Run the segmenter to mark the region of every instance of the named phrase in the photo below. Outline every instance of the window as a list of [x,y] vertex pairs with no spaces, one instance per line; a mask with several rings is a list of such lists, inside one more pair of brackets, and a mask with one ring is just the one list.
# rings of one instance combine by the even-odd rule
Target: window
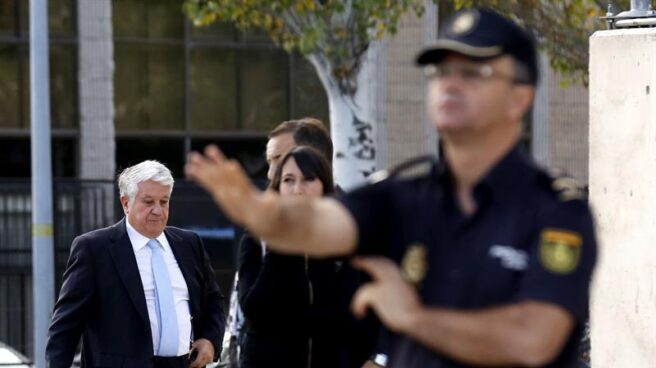
[[[258,31],[240,32],[229,24],[217,23],[201,28],[193,27],[182,12],[179,3],[168,0],[146,0],[136,3],[130,0],[113,0],[115,67],[114,83],[117,138],[117,170],[127,156],[120,152],[131,139],[142,139],[148,142],[176,140],[175,149],[151,151],[150,158],[165,156],[177,165],[182,165],[187,150],[204,147],[206,142],[217,142],[245,164],[254,167],[263,165],[264,144],[267,132],[281,122],[293,118],[312,116],[328,121],[327,97],[311,65],[299,55],[290,55],[272,43],[266,34]],[[174,160],[171,156],[172,152],[180,156]],[[182,175],[181,171],[173,170],[176,176]]]
[[[0,158],[0,178],[24,178],[31,176],[30,147],[30,88],[29,65],[29,2],[21,0],[5,0],[0,3]],[[77,141],[75,137],[78,124],[77,67],[76,4],[75,0],[49,0],[49,30],[51,117],[51,124],[53,137],[51,142],[53,159],[52,168],[54,177],[75,177],[77,168]]]
[[[30,126],[29,57],[29,1],[7,0],[0,2],[0,129],[6,128],[28,131]],[[49,7],[51,122],[54,135],[59,134],[58,128],[67,129],[77,127],[77,52],[75,18],[75,0],[49,0]]]

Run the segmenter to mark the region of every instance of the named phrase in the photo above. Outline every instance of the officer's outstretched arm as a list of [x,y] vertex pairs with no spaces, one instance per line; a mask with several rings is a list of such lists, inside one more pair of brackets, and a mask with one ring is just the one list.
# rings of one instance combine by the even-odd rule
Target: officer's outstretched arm
[[532,302],[527,301],[506,306],[476,311],[469,311],[438,309],[425,309],[416,315],[407,327],[413,337],[419,341],[458,360],[475,364],[488,365],[518,365],[530,367],[543,366],[550,363],[557,357],[564,346],[574,326],[574,319],[566,310],[554,304],[536,301]]
[[282,197],[269,191],[263,192],[254,187],[241,167],[236,161],[227,159],[216,146],[210,145],[205,150],[204,156],[194,151],[189,155],[185,169],[186,175],[207,190],[228,217],[235,222],[247,228],[253,234],[265,240],[271,248],[281,252],[327,256],[347,254],[354,250],[357,236],[355,221],[350,214],[339,202],[327,198],[316,200],[305,198],[294,198]]

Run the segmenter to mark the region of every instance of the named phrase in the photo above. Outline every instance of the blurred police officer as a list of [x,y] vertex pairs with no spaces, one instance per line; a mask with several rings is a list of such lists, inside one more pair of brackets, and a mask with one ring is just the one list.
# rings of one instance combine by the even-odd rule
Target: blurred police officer
[[204,156],[191,154],[187,167],[188,175],[203,185],[230,216],[264,238],[274,249],[297,253],[305,252],[318,256],[354,252],[361,254],[352,263],[371,274],[373,282],[358,289],[351,308],[360,317],[372,308],[387,327],[399,335],[394,342],[390,367],[544,366],[567,367],[575,366],[577,348],[588,313],[588,288],[597,253],[591,215],[579,189],[566,179],[552,178],[536,166],[520,149],[522,119],[532,105],[538,73],[535,46],[530,36],[518,26],[489,10],[470,9],[459,12],[446,22],[436,44],[421,53],[416,62],[424,67],[428,80],[428,114],[442,137],[443,159],[426,175],[412,179],[387,178],[347,194],[337,200],[283,200],[269,193],[255,192],[237,164],[224,158],[216,146],[207,148]]

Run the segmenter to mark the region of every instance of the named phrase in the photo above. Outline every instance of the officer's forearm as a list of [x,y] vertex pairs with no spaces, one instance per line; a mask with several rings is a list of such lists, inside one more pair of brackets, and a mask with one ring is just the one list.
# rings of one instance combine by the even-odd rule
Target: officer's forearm
[[286,253],[303,254],[318,256],[329,256],[349,254],[354,251],[357,234],[355,222],[349,213],[339,202],[329,198],[317,199],[283,197],[269,193],[264,193],[255,201],[259,202],[253,207],[258,209],[247,219],[246,225],[252,232],[266,241],[268,246],[275,250]]
[[561,308],[551,304],[536,302],[526,302],[497,308],[475,311],[459,311],[442,309],[426,308],[413,316],[402,332],[430,348],[454,359],[468,364],[499,365],[543,366],[556,358],[564,345],[574,323],[570,314]]

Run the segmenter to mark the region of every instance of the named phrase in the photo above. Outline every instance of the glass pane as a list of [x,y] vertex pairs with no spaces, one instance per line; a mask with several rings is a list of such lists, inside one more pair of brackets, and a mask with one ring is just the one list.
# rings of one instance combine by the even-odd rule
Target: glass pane
[[192,111],[192,129],[211,130],[234,130],[238,129],[237,104],[237,83],[236,79],[237,67],[235,63],[235,50],[198,48],[193,50],[191,60],[190,102]]
[[52,164],[53,176],[56,178],[72,178],[76,177],[77,149],[77,142],[75,139],[67,138],[57,138],[52,140]]
[[235,41],[237,37],[237,32],[233,26],[227,23],[221,22],[215,22],[210,25],[201,27],[194,27],[192,24],[190,27],[190,33],[192,38],[211,38],[212,40],[229,41]]
[[77,109],[78,103],[77,86],[77,51],[75,47],[66,45],[51,45],[50,50],[50,70],[51,112],[52,126],[58,128],[72,128],[77,126]]
[[20,112],[21,104],[20,102],[22,85],[21,80],[22,73],[20,69],[21,67],[19,59],[19,50],[17,46],[11,45],[0,45],[0,127],[11,128],[25,127],[21,123],[21,116]]
[[207,145],[214,144],[218,146],[224,153],[227,157],[237,159],[252,179],[255,180],[257,185],[265,184],[266,180],[266,175],[268,167],[265,160],[266,138],[264,132],[261,137],[251,138],[240,138],[192,139],[191,150],[202,152]]
[[29,138],[0,138],[0,156],[3,160],[0,160],[0,177],[9,178],[26,178],[31,176],[30,167],[31,167],[30,156],[31,158]]
[[168,46],[115,43],[115,74],[114,79],[115,101],[115,120],[117,129],[184,129],[184,48],[176,46]]
[[273,43],[268,35],[264,30],[258,28],[254,28],[246,31],[242,31],[239,35],[239,39],[246,42],[263,44],[261,43],[269,44]]
[[184,177],[183,167],[185,160],[183,139],[140,138],[116,138],[116,166],[117,174],[126,168],[148,159],[158,160],[165,165],[171,170],[174,177]]
[[130,0],[114,0],[112,3],[112,18],[115,36],[120,36],[139,37],[146,38],[150,37],[157,38],[175,38],[180,39],[184,37],[184,24],[185,16],[182,10],[182,4],[180,1],[162,0],[142,0],[138,1]]
[[76,17],[75,0],[48,0],[49,10],[49,28],[52,35],[71,35],[75,34],[76,28]]
[[[77,28],[76,0],[48,0],[49,28],[51,35],[75,35]],[[26,35],[29,34],[29,1],[19,0],[20,4],[19,6],[20,18],[20,32]]]
[[284,51],[277,49],[250,49],[240,50],[237,62],[240,68],[239,78],[240,114],[241,119],[240,124],[242,130],[261,130],[268,131],[281,122],[289,118],[288,99],[288,81],[289,57]]
[[319,79],[313,66],[300,55],[295,55],[294,59],[293,80],[291,89],[292,91],[293,110],[291,114],[292,118],[313,117],[320,119],[327,125],[329,125],[329,110],[327,96],[324,88]]
[[18,25],[17,0],[5,0],[0,2],[0,34],[5,35],[13,35],[16,33],[17,25]]

